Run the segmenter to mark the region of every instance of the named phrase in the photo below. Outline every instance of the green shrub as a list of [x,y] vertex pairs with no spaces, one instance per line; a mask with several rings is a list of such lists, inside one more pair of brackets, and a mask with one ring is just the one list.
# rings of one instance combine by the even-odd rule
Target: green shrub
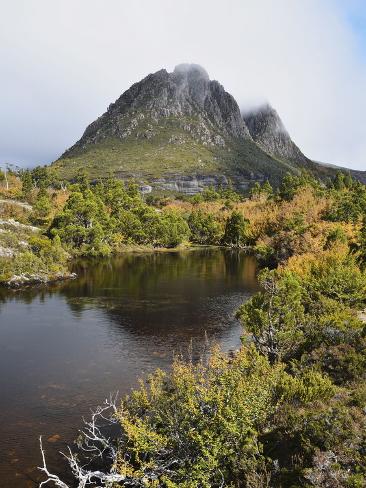
[[249,221],[239,212],[233,211],[230,217],[226,221],[224,234],[222,238],[222,243],[227,246],[240,248],[245,246],[249,244],[251,240],[249,232]]
[[218,244],[222,236],[222,231],[220,223],[218,222],[212,214],[204,213],[200,210],[191,212],[188,218],[188,223],[191,233],[191,241],[198,244],[207,245]]

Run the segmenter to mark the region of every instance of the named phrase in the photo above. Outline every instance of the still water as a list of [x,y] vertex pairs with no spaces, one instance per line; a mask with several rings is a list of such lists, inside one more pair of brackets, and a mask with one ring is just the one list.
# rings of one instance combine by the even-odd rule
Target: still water
[[141,254],[127,254],[117,258],[75,263],[78,279],[50,287],[17,291],[0,290],[0,488],[38,487],[40,476],[37,467],[40,463],[38,439],[42,434],[50,467],[56,471],[60,468],[58,451],[73,441],[81,424],[81,416],[85,416],[111,392],[118,391],[123,394],[136,384],[137,378],[158,367],[168,368],[174,354],[187,352],[190,342],[196,355],[203,352],[206,333],[210,340],[219,342],[224,350],[237,348],[240,343],[240,326],[233,315],[237,307],[257,289],[255,260],[239,252],[216,249],[202,249],[191,251]]

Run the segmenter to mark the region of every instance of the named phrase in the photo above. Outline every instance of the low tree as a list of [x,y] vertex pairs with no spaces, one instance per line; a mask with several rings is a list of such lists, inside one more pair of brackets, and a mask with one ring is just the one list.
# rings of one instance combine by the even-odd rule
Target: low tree
[[32,171],[31,169],[32,180],[35,187],[39,189],[44,188],[44,189],[48,187],[50,182],[49,177],[48,171],[47,167],[36,166]]
[[256,182],[250,190],[250,195],[252,199],[257,199],[263,195],[264,196],[268,198],[272,198],[274,194],[273,188],[267,179],[262,185],[258,182]]
[[230,217],[226,221],[224,234],[222,239],[222,243],[227,246],[240,248],[245,246],[250,242],[250,238],[248,230],[249,222],[241,213],[237,211],[233,211]]
[[219,243],[222,235],[221,227],[219,223],[212,214],[202,212],[201,210],[193,211],[188,218],[188,223],[191,233],[191,241],[195,243],[202,244],[215,244]]
[[362,226],[360,230],[359,237],[359,260],[363,269],[365,269],[366,263],[366,215],[363,221]]
[[[215,487],[226,486],[264,488],[272,486],[271,479],[275,469],[275,463],[263,454],[263,447],[259,440],[259,432],[267,426],[281,399],[277,392],[277,387],[282,381],[283,369],[281,365],[271,367],[266,358],[258,354],[253,347],[243,348],[233,359],[215,349],[206,365],[202,362],[195,364],[176,359],[169,374],[158,370],[153,374],[118,407],[112,402],[99,409],[85,428],[79,443],[81,447],[79,455],[71,453],[68,458],[74,475],[79,482],[83,479],[98,480],[98,486],[136,486],[176,488]],[[121,432],[116,440],[104,436],[96,421],[109,419],[119,424]],[[98,455],[105,461],[102,470],[93,470],[92,458]],[[49,472],[43,456],[44,465],[42,469],[49,478],[61,482],[58,486],[69,487]],[[80,457],[87,454],[83,469],[78,469],[82,464]]]
[[279,197],[284,200],[288,201],[292,200],[301,188],[309,187],[319,191],[321,189],[321,185],[319,181],[313,175],[306,171],[302,171],[300,175],[296,175],[287,173],[283,179],[279,189]]
[[73,249],[77,253],[85,255],[101,255],[110,253],[110,248],[108,242],[108,238],[110,227],[109,216],[102,201],[89,190],[87,190],[83,193],[76,191],[72,193],[66,203],[62,212],[55,217],[51,225],[50,230],[51,235],[60,237],[61,241]]
[[21,173],[22,191],[22,197],[25,199],[29,198],[30,194],[34,187],[33,185],[32,174],[30,170],[25,170]]
[[304,291],[297,277],[291,273],[287,273],[283,276],[276,271],[266,270],[260,273],[259,281],[263,291],[256,294],[240,307],[236,315],[242,323],[245,335],[244,339],[250,335],[259,350],[268,357],[271,363],[293,357],[300,347],[303,340],[303,330],[305,318],[304,314],[303,295]]
[[33,223],[40,225],[45,225],[49,223],[50,216],[52,208],[52,204],[49,195],[45,189],[41,189],[38,193],[36,200],[33,205],[33,210],[31,216]]

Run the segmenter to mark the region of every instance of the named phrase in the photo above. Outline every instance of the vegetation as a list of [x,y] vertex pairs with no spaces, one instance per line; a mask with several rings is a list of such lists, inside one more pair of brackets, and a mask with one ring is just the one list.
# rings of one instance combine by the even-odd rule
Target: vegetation
[[[234,354],[225,354],[215,347],[209,356],[196,363],[177,357],[170,372],[157,371],[113,409],[111,420],[119,429],[115,437],[103,437],[99,430],[95,444],[103,447],[102,465],[84,451],[80,455],[88,461],[90,479],[101,480],[101,486],[200,487],[304,487],[360,488],[366,486],[366,325],[360,314],[366,303],[366,253],[365,186],[340,173],[325,186],[307,174],[286,177],[276,193],[268,183],[255,185],[247,198],[210,189],[202,195],[182,200],[165,199],[153,206],[145,202],[133,184],[127,187],[112,178],[90,187],[84,177],[68,190],[68,197],[62,209],[55,214],[46,230],[56,247],[61,245],[72,254],[96,255],[119,251],[128,244],[170,247],[188,241],[198,244],[218,244],[234,247],[251,247],[264,267],[259,276],[261,289],[238,309],[237,316],[243,327],[242,348]],[[77,479],[79,462],[72,456],[69,460]],[[82,437],[79,445],[90,448],[90,439]]]
[[189,215],[188,220],[188,224],[190,229],[192,242],[203,245],[208,244],[217,244],[220,242],[221,234],[221,230],[219,222],[216,220],[212,214],[202,212],[201,210],[193,210]]
[[[104,177],[106,168],[115,176],[131,177],[135,175],[148,181],[152,178],[165,177],[169,178],[172,174],[192,175],[208,175],[221,174],[235,178],[238,174],[238,162],[240,161],[240,175],[250,179],[253,173],[262,174],[278,184],[286,172],[297,173],[298,164],[274,158],[264,152],[252,141],[235,139],[221,133],[226,146],[207,143],[202,125],[202,119],[199,114],[178,117],[171,116],[161,117],[158,122],[148,111],[139,110],[132,115],[127,113],[123,125],[129,130],[123,138],[112,136],[106,127],[101,127],[105,137],[99,139],[96,143],[75,145],[51,165],[58,177],[69,180],[75,177],[80,167],[86,170],[89,178],[96,179]],[[326,168],[318,167],[317,172],[326,174],[329,172]]]
[[239,248],[244,246],[249,243],[248,227],[249,221],[244,218],[242,214],[234,210],[229,218],[226,221],[225,229],[222,241],[224,245]]
[[[90,184],[86,174],[79,171],[75,176],[73,185],[57,178],[55,171],[37,167],[33,171],[8,172],[8,189],[3,185],[2,193],[8,197],[25,201],[32,206],[32,210],[20,216],[23,223],[38,226],[43,234],[51,239],[58,235],[64,250],[71,255],[95,256],[116,253],[132,247],[148,248],[173,247],[190,243],[202,245],[221,245],[233,247],[253,247],[259,259],[264,263],[273,267],[295,255],[306,253],[317,253],[337,242],[349,243],[353,250],[361,245],[359,234],[366,208],[366,187],[340,172],[326,187],[307,173],[296,176],[292,174],[287,175],[276,193],[267,181],[261,185],[257,182],[250,191],[250,198],[245,199],[229,188],[216,190],[208,187],[202,194],[179,200],[172,197],[142,196],[134,183],[127,186],[112,177]],[[363,249],[358,249],[360,257]]]
[[173,211],[166,211],[162,212],[146,204],[143,200],[136,186],[131,185],[127,188],[119,181],[111,179],[100,183],[91,188],[87,185],[77,184],[73,187],[70,195],[62,211],[53,220],[50,227],[51,236],[58,235],[63,243],[75,254],[87,255],[105,255],[122,249],[124,245],[134,244],[143,245],[150,245],[154,247],[175,247],[189,238],[189,227],[183,216]]
[[366,326],[360,315],[366,300],[366,187],[341,173],[324,185],[306,173],[286,176],[276,192],[268,182],[254,185],[246,199],[229,189],[208,189],[200,195],[179,200],[171,197],[145,199],[133,183],[127,186],[112,177],[91,184],[83,171],[75,175],[74,183],[66,185],[41,167],[18,174],[8,170],[6,184],[2,181],[2,194],[10,199],[2,203],[0,230],[0,281],[9,284],[41,282],[68,276],[67,261],[72,256],[105,256],[138,246],[143,249],[171,248],[181,245],[220,245],[253,250],[264,267],[259,276],[261,290],[239,308],[237,315],[243,326],[242,349],[234,355],[223,354],[217,349],[196,364],[177,357],[170,373],[157,371],[113,411],[113,421],[119,426],[119,434],[108,441],[104,452],[112,458],[103,458],[102,467],[107,477],[113,476],[114,486],[188,487],[366,487],[366,431],[365,418],[366,396]]
[[33,238],[29,241],[26,249],[16,254],[10,258],[4,258],[0,259],[0,283],[5,282],[15,287],[24,284],[32,284],[46,282],[60,279],[71,276],[67,271],[66,265],[68,256],[62,248],[59,240],[56,239],[52,241],[44,237]]

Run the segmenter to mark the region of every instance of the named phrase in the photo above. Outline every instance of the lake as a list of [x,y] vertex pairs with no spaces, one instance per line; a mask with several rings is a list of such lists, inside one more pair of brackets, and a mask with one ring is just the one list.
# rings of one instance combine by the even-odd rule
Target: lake
[[239,348],[241,329],[233,314],[239,305],[258,289],[255,259],[241,252],[221,249],[198,249],[189,251],[127,254],[111,259],[76,262],[73,269],[78,275],[78,279],[43,288],[31,288],[20,291],[0,290],[0,413],[0,484],[1,488],[36,487],[42,477],[36,466],[40,465],[39,436],[43,436],[49,467],[58,472],[62,467],[59,452],[76,437],[84,416],[112,392],[118,391],[123,395],[135,385],[138,378],[157,368],[168,368],[174,354],[186,354],[192,343],[193,354],[197,357],[205,352],[206,337],[221,344],[224,350]]

